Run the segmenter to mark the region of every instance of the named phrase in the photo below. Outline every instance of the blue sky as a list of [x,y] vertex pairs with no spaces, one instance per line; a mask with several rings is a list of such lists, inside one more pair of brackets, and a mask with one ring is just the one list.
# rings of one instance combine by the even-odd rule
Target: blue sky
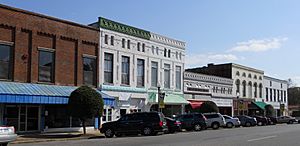
[[186,59],[187,67],[203,66],[209,63],[218,63],[233,62],[263,70],[267,75],[283,79],[291,78],[300,85],[300,68],[298,64],[300,57],[300,22],[300,1],[294,0],[215,0],[190,0],[186,1],[180,0],[84,0],[28,0],[24,1],[20,0],[0,0],[0,3],[72,21],[84,24],[88,24],[97,21],[97,17],[101,16],[130,25],[141,28],[170,37],[187,42]]

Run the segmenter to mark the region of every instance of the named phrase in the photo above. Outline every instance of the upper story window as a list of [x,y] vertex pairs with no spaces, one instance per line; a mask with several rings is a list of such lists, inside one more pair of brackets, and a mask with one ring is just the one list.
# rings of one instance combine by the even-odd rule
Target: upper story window
[[110,40],[112,47],[114,44],[114,36],[111,36],[111,40]]
[[239,76],[240,74],[238,70],[236,73],[236,76]]
[[130,63],[129,65],[130,61],[130,58],[126,56],[122,56],[122,74],[121,79],[122,77],[121,82],[121,84],[128,85],[129,85],[130,81],[129,78],[130,80]]
[[108,44],[108,36],[109,35],[105,34],[104,39],[104,43],[107,44]]
[[126,39],[122,38],[122,48],[125,48],[125,40]]
[[130,45],[130,40],[127,40],[127,48],[130,49],[131,43]]
[[182,58],[182,53],[180,51],[179,56],[180,61]]
[[178,52],[176,52],[176,59],[178,59]]
[[166,88],[170,89],[170,85],[171,81],[170,82],[171,78],[170,73],[171,67],[170,69],[170,64],[164,64],[164,88]]
[[283,88],[283,84],[281,82],[281,88]]
[[144,80],[145,74],[144,76],[145,72],[145,68],[144,64],[145,64],[143,59],[137,59],[137,86],[140,87],[144,87]]
[[257,77],[258,76],[254,75],[254,79],[257,79]]
[[270,100],[269,99],[269,92],[268,94],[269,90],[268,88],[264,88],[266,89],[266,101]]
[[104,56],[104,82],[107,83],[113,83],[113,54],[107,53],[105,53]]
[[270,88],[272,85],[272,81],[270,81]]
[[11,65],[12,63],[11,54],[11,46],[5,45],[0,44],[0,79],[11,79],[12,74],[11,67],[12,69]]
[[248,74],[248,78],[252,78],[251,74]]
[[97,74],[96,75],[97,71],[97,68],[96,57],[83,57],[83,78],[84,76],[83,82],[85,85],[89,85],[96,86],[97,84],[96,78]]
[[153,62],[152,60],[151,65],[151,86],[153,87],[157,87],[158,81],[158,63],[157,62]]
[[259,80],[262,80],[262,78],[263,77],[259,76]]
[[168,50],[168,56],[170,59],[171,55],[171,50]]
[[164,57],[167,57],[167,49],[165,47],[164,52]]
[[54,81],[54,67],[55,69],[54,61],[54,52],[47,51],[41,50],[39,50],[39,59],[38,78],[39,82],[49,82],[53,83]]
[[142,47],[142,52],[145,52],[145,44],[143,42]]
[[140,51],[140,42],[138,42],[137,45],[137,51]]
[[181,67],[180,66],[176,66],[176,89],[181,89]]
[[246,77],[246,73],[242,73],[244,74],[241,76]]
[[156,54],[159,55],[159,49],[160,48],[156,47]]

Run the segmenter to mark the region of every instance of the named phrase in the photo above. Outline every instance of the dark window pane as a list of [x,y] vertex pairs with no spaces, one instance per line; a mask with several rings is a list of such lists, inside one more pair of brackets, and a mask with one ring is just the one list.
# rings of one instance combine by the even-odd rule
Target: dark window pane
[[96,85],[96,59],[94,58],[90,58],[84,57],[83,60],[84,82],[84,84],[89,85],[97,86]]
[[144,86],[144,60],[140,59],[138,59],[137,62],[137,86]]
[[11,53],[11,47],[6,45],[0,45],[0,79],[11,79],[11,72],[10,68],[11,68],[10,64],[11,59],[9,58],[11,58],[10,53],[11,55],[10,51]]
[[54,53],[52,52],[43,51],[39,51],[39,81],[44,82],[53,82],[54,63]]
[[129,57],[122,56],[122,79],[121,83],[124,84],[129,85],[129,74],[130,68],[129,61]]
[[105,53],[104,58],[104,82],[107,83],[113,83],[113,54]]
[[156,62],[151,62],[151,86],[156,87],[157,87],[158,81],[158,63]]

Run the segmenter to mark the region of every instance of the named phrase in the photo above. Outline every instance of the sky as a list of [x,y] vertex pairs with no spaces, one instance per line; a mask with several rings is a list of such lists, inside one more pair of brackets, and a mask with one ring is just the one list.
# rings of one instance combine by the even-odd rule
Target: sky
[[286,79],[291,78],[295,84],[300,85],[300,49],[297,47],[300,46],[300,0],[25,0],[0,0],[0,3],[11,6],[83,24],[89,24],[97,21],[98,17],[103,17],[163,35],[186,42],[186,68],[203,66],[209,63],[225,63],[232,62],[262,70],[269,76],[281,79]]

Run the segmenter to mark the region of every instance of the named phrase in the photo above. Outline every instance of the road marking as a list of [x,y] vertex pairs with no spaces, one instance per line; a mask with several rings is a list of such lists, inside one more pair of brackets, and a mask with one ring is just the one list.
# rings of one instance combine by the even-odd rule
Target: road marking
[[278,137],[275,135],[272,136],[263,137],[259,138],[253,139],[248,140],[248,142],[257,141],[267,139]]

